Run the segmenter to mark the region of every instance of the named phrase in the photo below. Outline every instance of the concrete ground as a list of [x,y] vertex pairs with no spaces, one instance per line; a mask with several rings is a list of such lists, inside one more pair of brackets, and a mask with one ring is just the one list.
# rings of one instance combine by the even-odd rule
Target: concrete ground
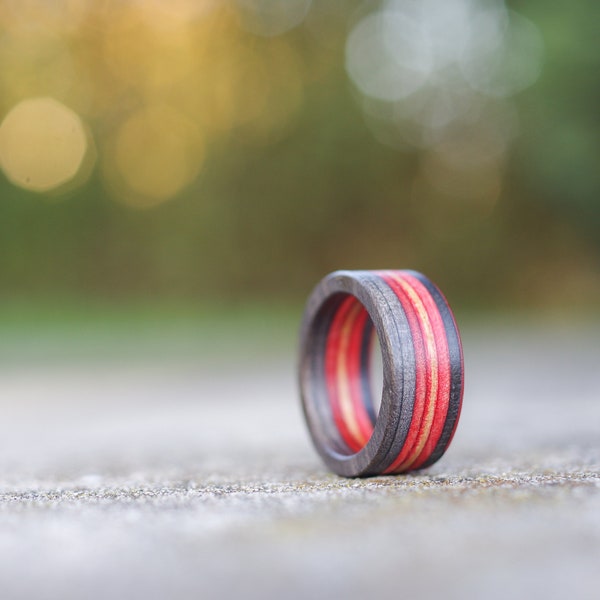
[[211,339],[188,345],[157,338],[132,339],[110,352],[93,353],[74,342],[59,354],[48,340],[3,340],[0,345],[0,599],[201,598],[495,598],[600,599],[600,325],[501,323],[464,327],[467,384],[462,418],[452,448],[436,466],[414,475],[349,481],[328,473],[312,449],[300,413],[294,373],[295,352],[291,338],[284,337],[272,351],[264,343],[255,348],[251,334],[241,343],[224,339],[213,352]]

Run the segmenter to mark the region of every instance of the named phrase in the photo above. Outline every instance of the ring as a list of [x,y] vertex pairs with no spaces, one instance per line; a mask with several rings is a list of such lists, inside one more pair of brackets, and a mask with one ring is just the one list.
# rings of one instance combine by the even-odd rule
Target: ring
[[[442,456],[450,444],[460,416],[464,384],[464,371],[462,347],[456,322],[447,301],[437,287],[421,273],[408,270],[383,270],[379,271],[337,271],[326,276],[314,289],[307,302],[300,333],[299,381],[304,415],[315,447],[329,468],[339,475],[350,477],[402,473],[430,466]],[[371,357],[375,333],[378,338],[383,368],[383,381],[379,411],[373,401]]]

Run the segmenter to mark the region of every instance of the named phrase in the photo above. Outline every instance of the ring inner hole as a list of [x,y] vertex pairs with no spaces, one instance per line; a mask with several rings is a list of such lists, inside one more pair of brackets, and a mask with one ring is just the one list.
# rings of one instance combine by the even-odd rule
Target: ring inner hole
[[365,446],[372,434],[380,405],[383,376],[381,352],[373,324],[365,308],[354,296],[344,295],[340,301],[331,321],[325,345],[325,378],[332,415],[337,430],[348,454],[358,452]]

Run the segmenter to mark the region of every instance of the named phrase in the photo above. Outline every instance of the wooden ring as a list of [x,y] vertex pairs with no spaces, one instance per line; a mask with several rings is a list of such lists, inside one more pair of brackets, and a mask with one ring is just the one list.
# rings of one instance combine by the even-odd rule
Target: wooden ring
[[[332,471],[348,477],[401,473],[430,466],[442,456],[452,440],[460,415],[464,383],[463,353],[458,329],[448,303],[437,287],[426,277],[418,272],[405,270],[337,271],[325,277],[315,288],[308,300],[301,327],[299,377],[303,409],[310,433],[317,450]],[[372,395],[370,360],[374,331],[379,339],[383,366],[383,388],[379,411],[376,416]]]

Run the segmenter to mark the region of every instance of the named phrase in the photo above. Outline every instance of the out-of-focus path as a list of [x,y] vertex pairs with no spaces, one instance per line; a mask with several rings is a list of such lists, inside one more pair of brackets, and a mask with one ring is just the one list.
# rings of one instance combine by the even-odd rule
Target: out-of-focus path
[[[467,384],[462,419],[452,448],[437,465],[418,475],[346,481],[327,472],[311,448],[298,405],[292,343],[275,352],[238,352],[234,346],[210,354],[207,349],[129,360],[127,352],[99,360],[72,359],[10,360],[0,367],[0,591],[1,599],[233,597],[344,598],[599,598],[600,577],[600,326],[497,325],[467,327],[464,332]],[[8,357],[11,348],[4,343],[2,354]]]

